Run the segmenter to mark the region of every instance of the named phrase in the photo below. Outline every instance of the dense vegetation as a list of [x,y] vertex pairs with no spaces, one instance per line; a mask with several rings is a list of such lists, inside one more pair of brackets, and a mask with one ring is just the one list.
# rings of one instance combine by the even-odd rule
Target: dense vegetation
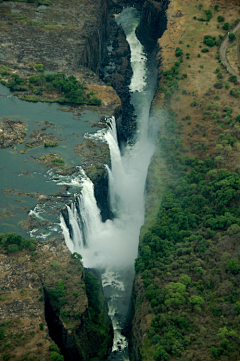
[[[169,360],[172,355],[182,360],[191,359],[197,359],[199,345],[204,344],[204,359],[237,360],[240,355],[238,344],[239,336],[240,292],[238,287],[240,279],[240,209],[239,205],[240,185],[240,177],[235,173],[231,173],[223,169],[217,170],[212,168],[212,161],[187,158],[182,162],[190,168],[188,173],[180,178],[176,184],[170,185],[163,199],[155,224],[145,233],[140,248],[140,255],[136,262],[136,272],[142,272],[142,277],[145,290],[145,296],[151,306],[149,311],[153,316],[148,335],[151,344],[155,349],[153,356],[156,361]],[[211,334],[207,331],[211,327]]]
[[7,233],[5,234],[1,233],[0,236],[0,250],[3,252],[12,253],[16,252],[20,250],[27,249],[33,252],[36,248],[36,240],[31,238],[29,239],[24,238],[21,236],[14,233]]
[[[29,76],[25,78],[19,76],[19,75],[6,70],[1,71],[0,74],[2,78],[1,83],[9,88],[13,91],[27,92],[31,94],[22,95],[20,99],[32,101],[57,101],[61,103],[83,104],[96,105],[101,105],[101,100],[94,96],[94,92],[86,93],[86,87],[82,84],[72,75],[67,77],[65,73],[47,74],[43,72],[44,69],[42,64],[36,64],[34,69],[38,71],[38,73]],[[42,95],[45,98],[41,99]],[[56,98],[52,99],[54,95]]]
[[[232,161],[239,144],[239,116],[231,98],[239,97],[239,84],[236,77],[226,73],[216,48],[223,39],[223,34],[205,35],[206,31],[196,43],[200,50],[191,51],[196,58],[190,63],[192,54],[186,52],[194,44],[190,42],[175,48],[175,57],[179,60],[169,67],[164,66],[159,91],[164,93],[164,104],[168,111],[168,118],[159,141],[160,147],[159,151],[168,169],[169,178],[163,197],[158,195],[161,202],[155,220],[149,219],[143,229],[138,257],[135,263],[137,275],[137,287],[143,289],[137,293],[136,312],[148,313],[145,318],[145,325],[148,331],[143,337],[143,342],[139,349],[142,359],[159,361],[170,360],[205,360],[236,361],[240,359],[239,341],[240,301],[240,178],[238,168]],[[188,69],[194,66],[200,57],[198,73],[202,72],[208,61],[217,62],[221,65],[215,68],[217,82],[205,94],[198,95],[199,90],[192,79],[193,86],[186,80],[189,76]],[[211,12],[205,11],[206,17],[197,19],[201,21],[208,21],[212,18]],[[231,29],[236,23],[231,24],[227,23],[223,24],[223,30]],[[211,61],[208,57],[211,52],[217,53]],[[183,100],[183,106],[177,104],[178,100]],[[222,89],[225,98],[221,98],[222,92],[215,89]],[[217,21],[224,22],[222,15]],[[180,40],[179,45],[185,41]]]

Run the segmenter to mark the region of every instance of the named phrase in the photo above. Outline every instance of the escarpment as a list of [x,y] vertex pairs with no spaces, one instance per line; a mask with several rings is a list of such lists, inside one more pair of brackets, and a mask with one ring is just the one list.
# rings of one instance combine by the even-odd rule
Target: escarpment
[[[1,317],[0,328],[1,332],[0,345],[0,353],[4,360],[21,359],[47,360],[52,359],[57,352],[59,361],[64,360],[87,360],[91,357],[103,357],[107,355],[112,342],[112,327],[108,317],[104,299],[98,279],[90,273],[85,274],[78,255],[72,257],[64,243],[57,240],[51,240],[46,244],[38,244],[34,251],[23,250],[10,254],[3,250],[1,254],[1,282],[0,309]],[[89,296],[93,287],[95,291],[94,303]]]
[[30,62],[43,64],[46,69],[65,72],[66,70],[70,73],[77,70],[80,65],[98,73],[107,35],[107,24],[108,2],[105,0],[100,0],[96,2],[82,2],[72,1],[67,4],[63,1],[58,2],[52,1],[49,7],[35,3],[18,3],[10,4],[6,2],[1,3],[1,20],[3,25],[1,33],[2,47],[2,61],[10,66],[28,67]]
[[157,41],[162,35],[166,28],[167,23],[167,19],[166,12],[168,6],[169,0],[162,0],[158,1],[148,0],[143,3],[142,10],[141,20],[138,28],[137,29],[137,35],[139,39],[146,48],[149,51],[153,50],[156,45]]

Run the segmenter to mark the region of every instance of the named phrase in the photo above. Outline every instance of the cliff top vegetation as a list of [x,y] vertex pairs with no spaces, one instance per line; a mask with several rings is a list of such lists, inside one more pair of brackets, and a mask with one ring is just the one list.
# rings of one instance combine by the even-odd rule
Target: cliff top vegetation
[[[159,149],[156,153],[151,164],[149,177],[146,222],[143,228],[136,267],[137,313],[134,322],[138,322],[139,317],[144,318],[144,332],[140,338],[139,348],[142,360],[238,360],[240,355],[238,345],[239,336],[240,298],[239,290],[240,262],[239,233],[240,235],[239,192],[239,169],[240,111],[239,107],[240,87],[237,76],[228,71],[229,65],[239,73],[239,60],[236,60],[239,31],[236,26],[240,18],[240,4],[236,1],[189,1],[183,2],[178,0],[169,3],[168,14],[168,26],[163,36],[159,41],[161,62],[159,88],[153,104],[154,118],[167,119],[159,140]],[[219,47],[227,37],[226,54],[227,63],[225,63]],[[141,329],[135,333],[141,335]],[[235,36],[228,36],[234,32]],[[151,181],[151,177],[157,181]]]

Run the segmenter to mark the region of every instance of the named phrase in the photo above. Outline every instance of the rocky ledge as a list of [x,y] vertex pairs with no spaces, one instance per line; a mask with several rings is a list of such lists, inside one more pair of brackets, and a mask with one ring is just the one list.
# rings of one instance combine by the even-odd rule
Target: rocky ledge
[[[78,255],[72,257],[64,243],[52,238],[47,244],[31,244],[32,251],[24,250],[13,253],[0,253],[1,286],[0,301],[0,360],[63,360],[61,353],[69,360],[86,360],[90,357],[98,359],[105,357],[111,344],[112,332],[99,282],[96,277],[90,273],[85,274]],[[95,291],[96,306],[87,298],[92,287]]]

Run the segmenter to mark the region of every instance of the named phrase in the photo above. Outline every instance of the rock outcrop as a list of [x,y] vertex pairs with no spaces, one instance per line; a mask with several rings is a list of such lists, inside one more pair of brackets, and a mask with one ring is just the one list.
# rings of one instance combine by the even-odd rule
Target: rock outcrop
[[[0,253],[1,281],[0,308],[0,348],[1,360],[18,360],[22,359],[49,360],[53,351],[59,347],[66,360],[87,360],[91,357],[105,357],[111,345],[112,339],[112,330],[99,282],[94,275],[88,276],[85,284],[85,273],[78,258],[72,258],[64,242],[54,239],[45,244],[39,244],[34,252],[22,251],[10,254]],[[97,296],[95,307],[89,300],[88,296],[93,282]],[[93,317],[98,312],[97,318]],[[101,328],[97,326],[101,323]]]
[[139,39],[146,48],[149,51],[153,50],[156,44],[158,38],[160,38],[165,30],[167,22],[166,11],[169,1],[170,0],[164,0],[156,1],[152,0],[148,0],[143,3],[141,20],[139,25],[137,29],[137,35]]
[[107,0],[91,1],[84,1],[80,3],[75,0],[69,2],[61,1],[57,2],[53,0],[49,6],[41,5],[38,3],[24,3],[20,2],[12,3],[5,2],[1,3],[1,19],[2,24],[1,41],[2,61],[8,65],[20,67],[27,67],[31,62],[43,64],[49,70],[75,72],[81,64],[94,72],[98,73],[105,44],[107,33],[107,12],[108,4]]
[[136,129],[136,123],[134,120],[134,108],[130,101],[130,96],[128,86],[130,85],[132,74],[132,69],[130,63],[131,54],[129,45],[126,39],[123,29],[114,22],[112,22],[110,37],[108,41],[111,50],[103,62],[104,66],[102,70],[102,77],[106,83],[109,83],[116,91],[121,100],[122,108],[122,112],[121,123],[117,118],[118,133],[119,141],[126,141],[130,139]]

